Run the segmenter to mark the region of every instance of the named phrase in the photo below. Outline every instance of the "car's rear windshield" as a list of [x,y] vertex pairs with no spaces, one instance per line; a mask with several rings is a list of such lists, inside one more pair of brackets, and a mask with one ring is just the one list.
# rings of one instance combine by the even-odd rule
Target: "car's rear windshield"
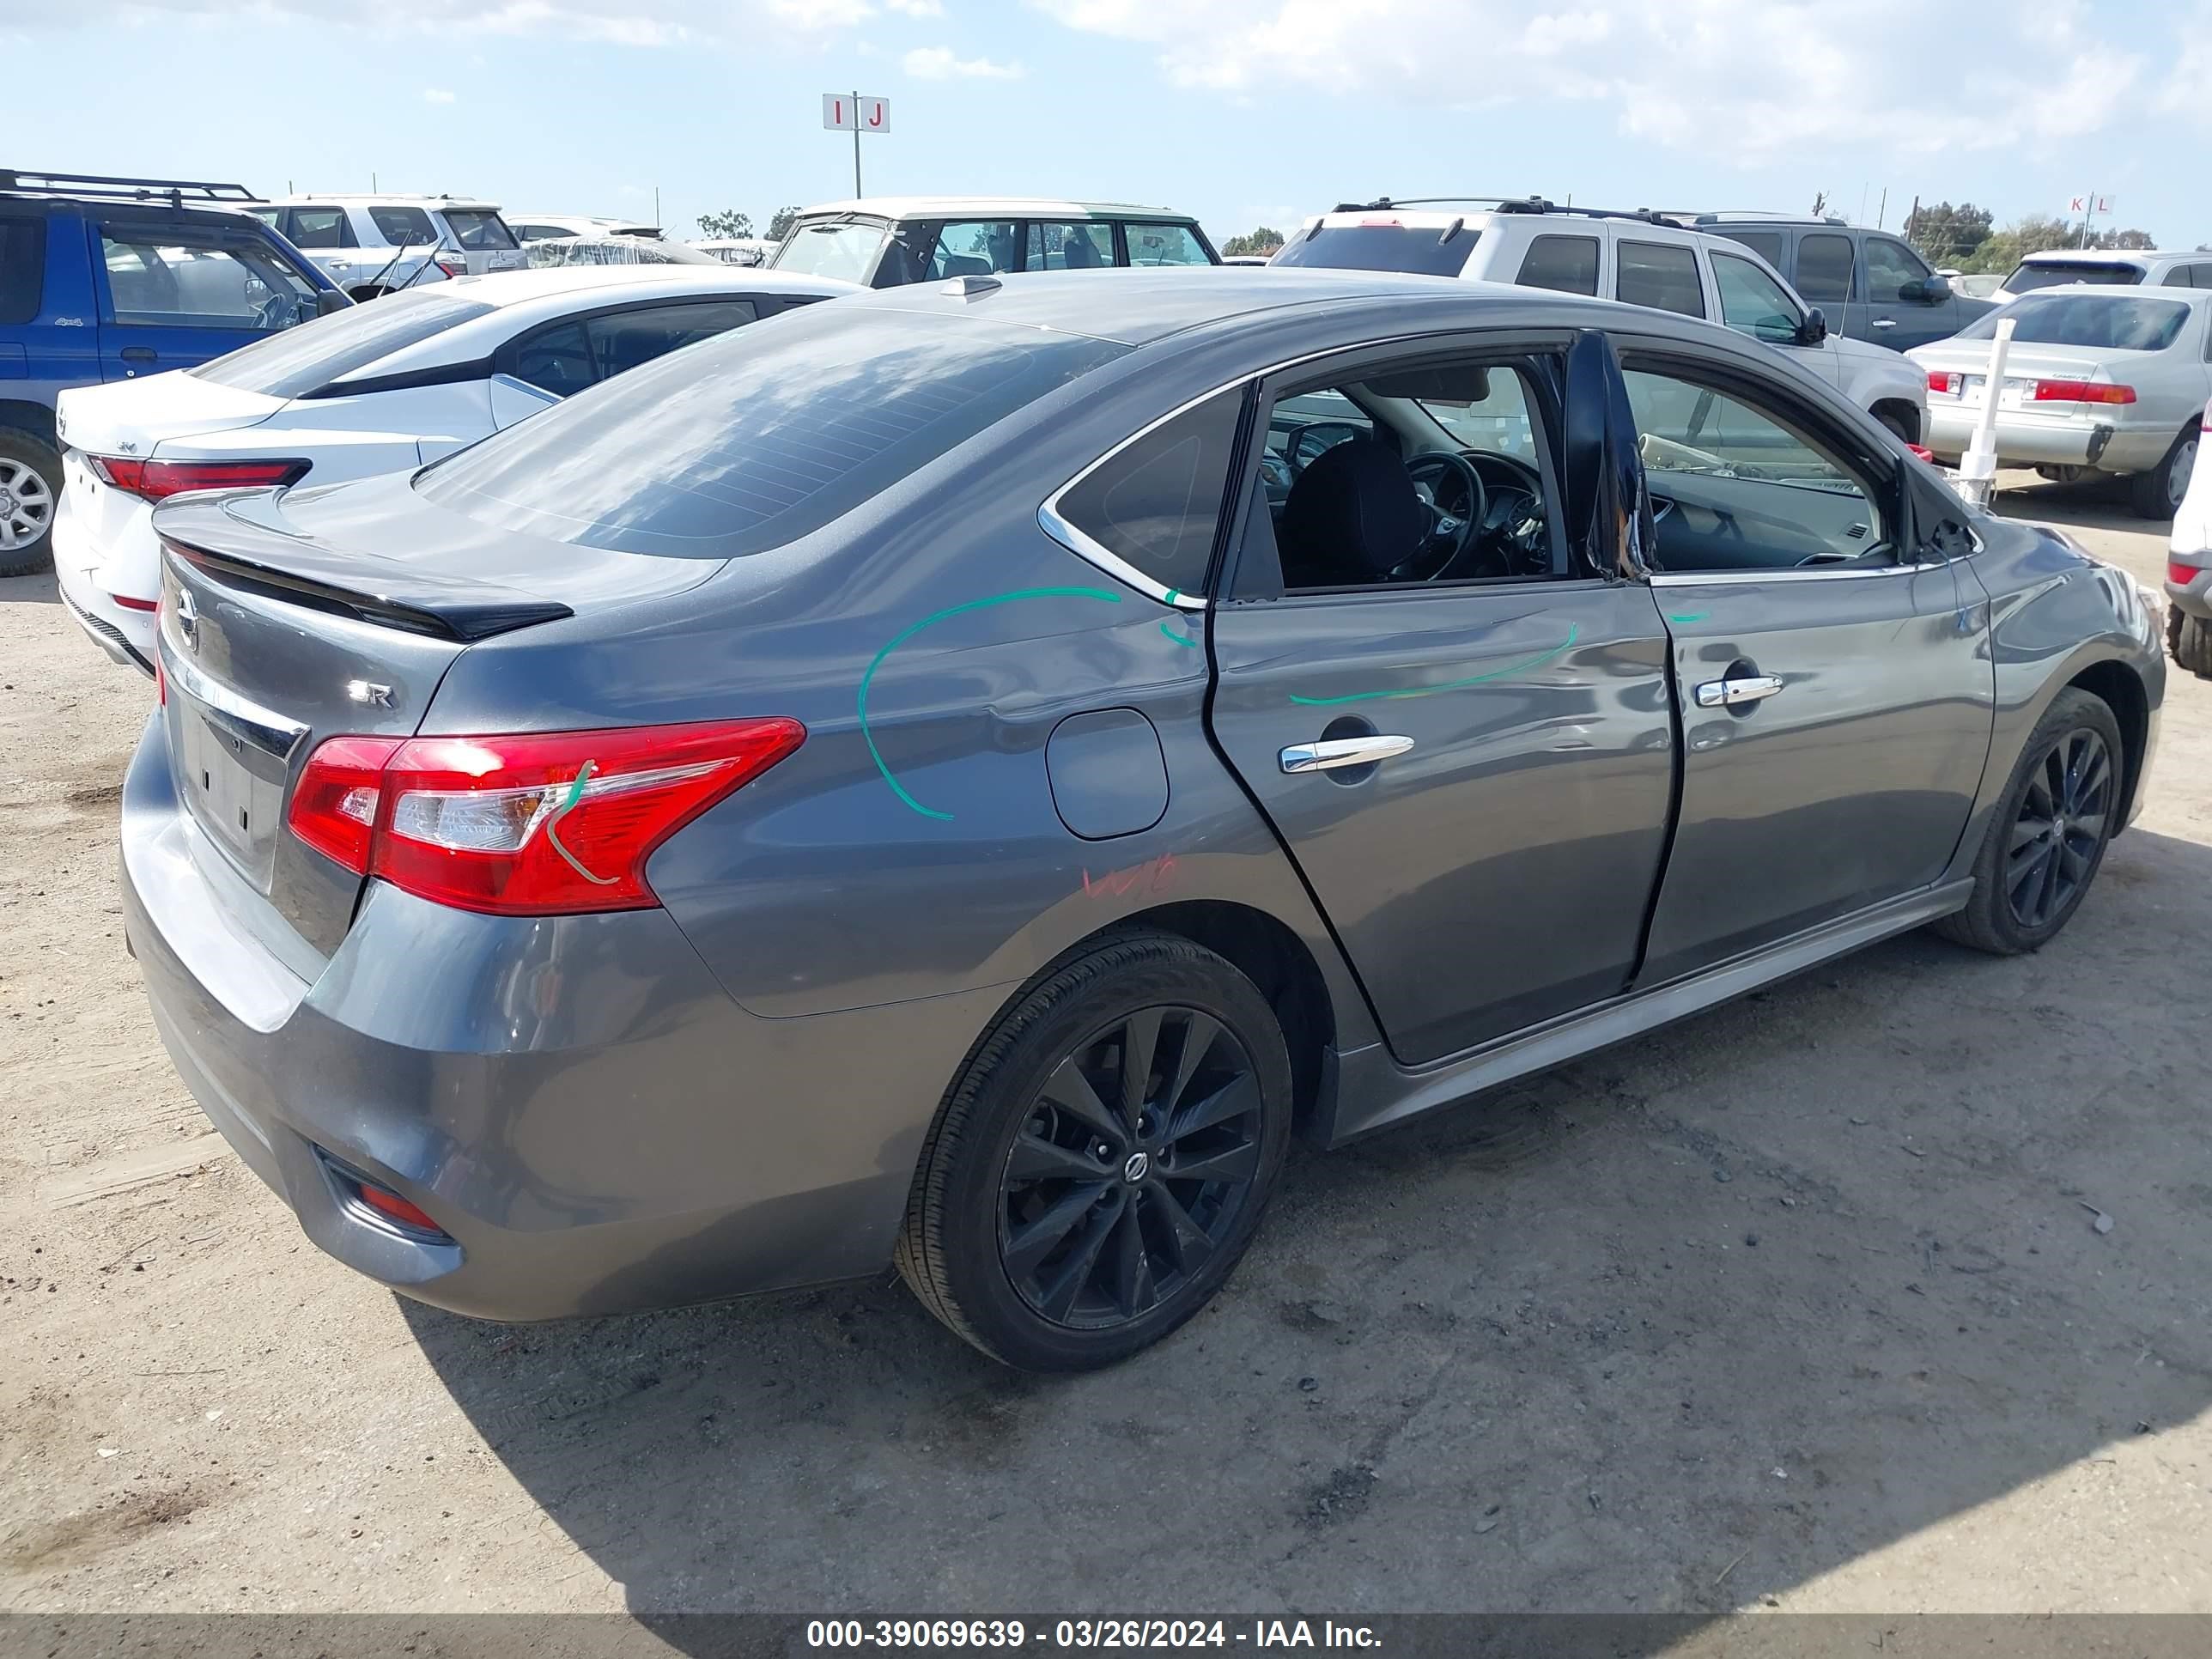
[[512,249],[519,246],[509,229],[496,213],[446,209],[443,215],[460,247],[470,252]]
[[2016,267],[2002,285],[2009,294],[2018,296],[2036,289],[2052,286],[2089,283],[2118,286],[2140,285],[2143,282],[2144,271],[2136,265],[2103,261],[2036,261],[2024,262]]
[[815,221],[799,222],[783,243],[772,264],[774,269],[858,282],[865,280],[886,234],[889,226],[881,221]]
[[185,372],[216,385],[288,398],[306,395],[391,353],[421,342],[495,308],[483,301],[454,297],[438,290],[401,293],[349,307],[264,338]]
[[743,329],[627,372],[468,449],[417,476],[421,497],[493,527],[600,550],[721,559],[777,548],[830,523],[1004,417],[1128,349],[1115,343],[1001,325],[977,318],[828,304],[777,319],[773,328]]
[[2187,303],[2149,298],[2050,294],[2020,298],[1977,319],[1954,337],[1960,339],[1991,339],[2001,319],[2015,321],[2014,343],[2136,351],[2160,351],[2173,344],[2190,317]]
[[1348,226],[1322,225],[1294,239],[1271,260],[1272,264],[1459,276],[1479,240],[1479,233],[1462,229],[1445,240],[1445,228],[1361,224]]

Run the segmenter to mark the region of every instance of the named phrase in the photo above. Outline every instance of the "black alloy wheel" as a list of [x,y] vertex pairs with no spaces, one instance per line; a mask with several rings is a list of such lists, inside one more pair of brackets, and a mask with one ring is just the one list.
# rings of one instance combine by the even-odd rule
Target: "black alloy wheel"
[[2011,830],[2003,877],[2008,907],[2014,920],[2024,929],[2041,930],[2069,911],[2085,889],[2108,836],[2118,775],[2111,750],[2100,732],[2084,726],[2070,732],[2044,752],[2032,767]]
[[1274,1009],[1254,981],[1227,959],[1185,937],[1133,931],[1107,935],[1049,967],[1011,1001],[976,1042],[945,1096],[921,1150],[895,1257],[901,1273],[924,1306],[957,1334],[1001,1361],[1036,1371],[1075,1371],[1116,1363],[1158,1341],[1198,1312],[1222,1285],[1254,1237],[1288,1151],[1294,1095],[1289,1048]]
[[1220,1021],[1194,1007],[1165,1006],[1131,1012],[1079,1044],[1048,1078],[1007,1155],[1000,1183],[999,1254],[1007,1278],[1024,1303],[1044,1319],[1078,1328],[1097,1329],[1135,1320],[1179,1292],[1220,1249],[1250,1195],[1261,1164],[1261,1091],[1251,1059]]

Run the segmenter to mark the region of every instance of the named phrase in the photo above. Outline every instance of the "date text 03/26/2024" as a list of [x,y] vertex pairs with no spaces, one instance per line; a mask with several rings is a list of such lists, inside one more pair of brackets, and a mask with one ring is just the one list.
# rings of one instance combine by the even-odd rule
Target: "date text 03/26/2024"
[[808,1647],[818,1649],[1018,1649],[1032,1645],[1062,1650],[1140,1650],[1244,1647],[1253,1649],[1325,1648],[1375,1650],[1382,1644],[1370,1626],[1300,1619],[1255,1620],[1247,1625],[1220,1620],[1084,1619],[1043,1621],[938,1619],[934,1620],[828,1620],[810,1621],[805,1631]]

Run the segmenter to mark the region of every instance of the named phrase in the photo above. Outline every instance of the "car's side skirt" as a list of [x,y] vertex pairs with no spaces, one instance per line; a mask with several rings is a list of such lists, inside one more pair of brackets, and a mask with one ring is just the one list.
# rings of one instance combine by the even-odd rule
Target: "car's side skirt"
[[1975,884],[1970,877],[1907,895],[1668,983],[1622,996],[1417,1071],[1401,1067],[1380,1043],[1337,1057],[1335,1095],[1322,1135],[1328,1145],[1336,1145],[1642,1034],[1960,909],[1970,900]]

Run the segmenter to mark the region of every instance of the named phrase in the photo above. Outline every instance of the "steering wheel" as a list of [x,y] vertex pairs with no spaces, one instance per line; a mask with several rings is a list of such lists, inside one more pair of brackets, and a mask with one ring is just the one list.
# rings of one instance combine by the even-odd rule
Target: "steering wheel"
[[[1393,569],[1393,575],[1441,544],[1443,552],[1435,568],[1418,580],[1435,580],[1452,568],[1470,545],[1488,514],[1488,492],[1480,474],[1463,455],[1450,451],[1434,451],[1417,456],[1407,465],[1428,520],[1428,527],[1415,554]],[[1447,514],[1437,505],[1435,484],[1446,474],[1455,474],[1465,485],[1468,500],[1463,515]],[[1436,475],[1433,483],[1425,475]]]

